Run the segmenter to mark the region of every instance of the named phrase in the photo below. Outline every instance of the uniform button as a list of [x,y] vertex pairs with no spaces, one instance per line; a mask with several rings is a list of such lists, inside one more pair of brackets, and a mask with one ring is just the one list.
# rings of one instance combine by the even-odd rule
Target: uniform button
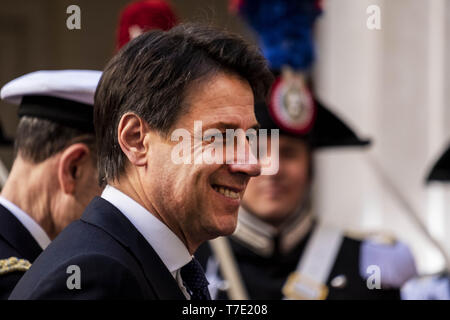
[[344,288],[347,284],[347,277],[344,275],[339,275],[335,277],[331,280],[331,286],[335,288]]
[[224,280],[220,281],[218,281],[216,285],[217,285],[217,289],[221,291],[228,291],[229,287],[230,287],[228,281]]

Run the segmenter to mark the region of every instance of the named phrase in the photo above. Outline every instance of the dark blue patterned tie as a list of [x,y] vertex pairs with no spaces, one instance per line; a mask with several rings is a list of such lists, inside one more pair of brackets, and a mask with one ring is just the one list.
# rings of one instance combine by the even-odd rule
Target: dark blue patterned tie
[[183,283],[191,297],[191,300],[211,300],[211,298],[208,289],[208,285],[209,283],[206,278],[203,269],[198,261],[194,258],[187,264],[181,268],[181,275]]

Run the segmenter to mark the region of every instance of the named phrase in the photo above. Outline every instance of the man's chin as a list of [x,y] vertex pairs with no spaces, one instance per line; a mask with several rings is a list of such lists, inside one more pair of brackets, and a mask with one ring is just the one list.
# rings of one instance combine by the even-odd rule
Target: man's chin
[[209,230],[208,234],[210,235],[210,239],[212,239],[223,236],[228,236],[234,233],[235,230],[237,225],[237,220],[233,222],[231,222],[219,224],[212,228],[209,228]]
[[270,224],[275,224],[285,220],[286,219],[291,215],[285,213],[290,211],[287,210],[283,211],[278,208],[273,208],[275,209],[270,210],[267,209],[263,211],[257,212],[254,211],[250,213],[252,214],[261,220],[266,222]]

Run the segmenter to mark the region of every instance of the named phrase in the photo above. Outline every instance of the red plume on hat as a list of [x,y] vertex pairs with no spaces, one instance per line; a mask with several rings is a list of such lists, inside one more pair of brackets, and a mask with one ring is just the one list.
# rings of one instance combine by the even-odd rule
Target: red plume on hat
[[119,49],[127,43],[133,38],[143,32],[153,29],[160,29],[165,31],[168,30],[178,23],[178,19],[169,3],[163,0],[146,0],[142,1],[139,1],[128,4],[122,11],[120,15],[117,47]]

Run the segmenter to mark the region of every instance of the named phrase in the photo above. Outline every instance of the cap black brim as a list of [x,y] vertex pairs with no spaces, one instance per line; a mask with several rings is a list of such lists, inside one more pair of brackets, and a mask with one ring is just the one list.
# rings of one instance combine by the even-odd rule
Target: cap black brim
[[355,132],[338,116],[329,109],[322,103],[315,98],[315,102],[317,107],[317,115],[316,122],[312,131],[312,145],[314,148],[337,147],[361,147],[370,145],[372,140],[359,138]]
[[442,156],[440,157],[431,169],[426,179],[426,182],[429,183],[435,181],[445,182],[449,182],[450,180],[450,144],[449,146]]

